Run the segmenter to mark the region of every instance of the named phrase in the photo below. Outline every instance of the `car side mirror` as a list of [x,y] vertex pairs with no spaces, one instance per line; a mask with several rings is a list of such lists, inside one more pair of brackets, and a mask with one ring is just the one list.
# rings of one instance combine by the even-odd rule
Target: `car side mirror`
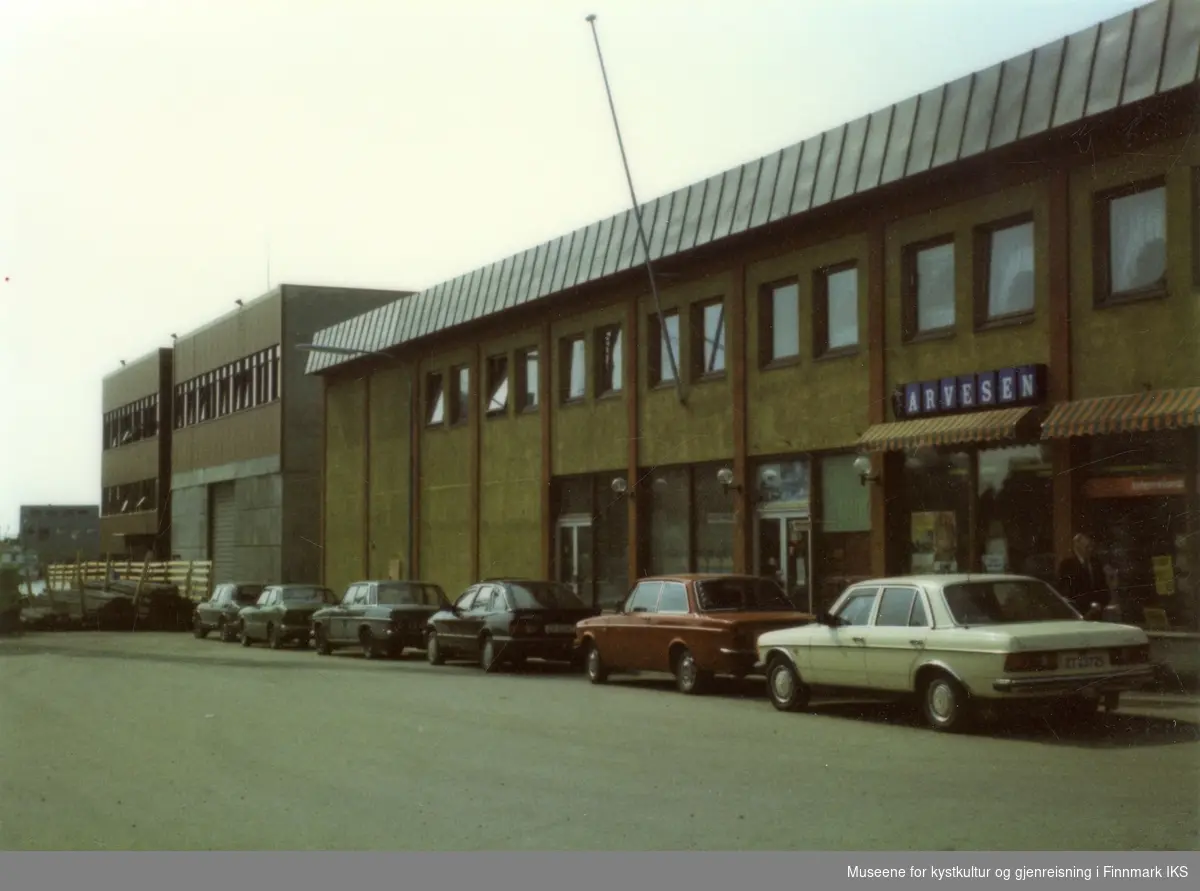
[[829,627],[837,627],[841,625],[841,620],[828,611],[821,611],[816,614],[815,620],[818,624]]

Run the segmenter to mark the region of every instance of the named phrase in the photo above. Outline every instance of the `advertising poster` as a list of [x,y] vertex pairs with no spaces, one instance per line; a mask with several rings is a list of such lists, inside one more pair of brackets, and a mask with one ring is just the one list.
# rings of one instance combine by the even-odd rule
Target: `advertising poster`
[[1155,589],[1157,596],[1172,596],[1175,592],[1175,580],[1174,563],[1171,555],[1152,556],[1152,562]]
[[957,572],[957,519],[954,511],[923,511],[911,513],[911,534],[912,572]]

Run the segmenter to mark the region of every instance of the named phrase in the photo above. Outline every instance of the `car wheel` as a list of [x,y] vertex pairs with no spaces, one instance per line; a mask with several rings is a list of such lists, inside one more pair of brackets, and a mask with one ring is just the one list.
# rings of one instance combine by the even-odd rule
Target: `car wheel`
[[499,670],[500,665],[494,641],[489,635],[482,641],[480,649],[480,660],[481,668],[486,672],[493,673]]
[[1100,698],[1091,698],[1079,696],[1065,699],[1053,706],[1053,716],[1066,724],[1084,724],[1098,719],[1101,702]]
[[208,632],[204,627],[201,621],[198,618],[194,620],[193,627],[193,633],[195,638],[200,639],[206,639]]
[[251,647],[252,642],[244,622],[241,623],[239,632],[240,636],[240,641],[243,647]]
[[277,630],[273,624],[269,624],[267,628],[267,643],[269,648],[273,650],[277,650],[281,648],[282,644],[280,637]]
[[426,654],[428,663],[435,666],[445,665],[445,657],[442,652],[437,633],[432,631],[428,633],[426,640]]
[[603,661],[597,645],[593,642],[589,642],[585,657],[585,665],[588,678],[592,684],[602,684],[607,681],[609,672]]
[[326,632],[323,626],[318,625],[315,629],[314,635],[315,637],[315,648],[318,655],[327,656],[332,653],[332,648],[326,637]]
[[711,673],[700,670],[697,665],[693,654],[687,649],[683,649],[679,654],[675,663],[675,669],[676,685],[679,691],[688,695],[695,695],[703,693],[711,682]]
[[360,645],[364,659],[377,659],[380,655],[379,649],[369,628],[362,628],[359,634]]
[[961,684],[946,673],[938,672],[930,677],[923,685],[920,694],[921,710],[926,723],[934,729],[943,732],[960,732],[966,729],[970,722],[971,712],[968,694]]
[[802,710],[807,706],[810,694],[807,686],[801,680],[791,660],[784,657],[776,657],[771,661],[767,674],[767,686],[768,694],[773,706],[779,711],[794,712]]

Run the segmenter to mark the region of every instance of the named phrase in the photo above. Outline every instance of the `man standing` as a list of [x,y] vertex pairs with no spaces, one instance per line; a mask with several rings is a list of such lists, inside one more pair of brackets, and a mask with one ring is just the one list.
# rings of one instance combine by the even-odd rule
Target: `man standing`
[[1092,604],[1098,604],[1101,609],[1109,602],[1108,585],[1103,565],[1094,554],[1094,543],[1088,535],[1079,532],[1072,540],[1072,556],[1063,561],[1058,572],[1060,593],[1086,618],[1099,618],[1100,610],[1092,611]]

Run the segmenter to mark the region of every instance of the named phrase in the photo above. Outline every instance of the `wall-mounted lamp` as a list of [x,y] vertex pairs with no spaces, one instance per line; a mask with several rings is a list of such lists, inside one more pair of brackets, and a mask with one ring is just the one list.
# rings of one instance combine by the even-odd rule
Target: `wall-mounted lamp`
[[629,490],[628,481],[623,477],[618,476],[613,478],[611,482],[611,490],[618,496],[627,494]]
[[879,478],[878,474],[872,473],[872,465],[870,457],[865,454],[859,454],[853,462],[853,466],[860,479],[860,484],[865,486],[867,482],[877,482]]
[[717,480],[726,495],[730,489],[737,491],[741,491],[741,486],[734,483],[735,476],[733,472],[730,468],[724,467],[717,470]]

